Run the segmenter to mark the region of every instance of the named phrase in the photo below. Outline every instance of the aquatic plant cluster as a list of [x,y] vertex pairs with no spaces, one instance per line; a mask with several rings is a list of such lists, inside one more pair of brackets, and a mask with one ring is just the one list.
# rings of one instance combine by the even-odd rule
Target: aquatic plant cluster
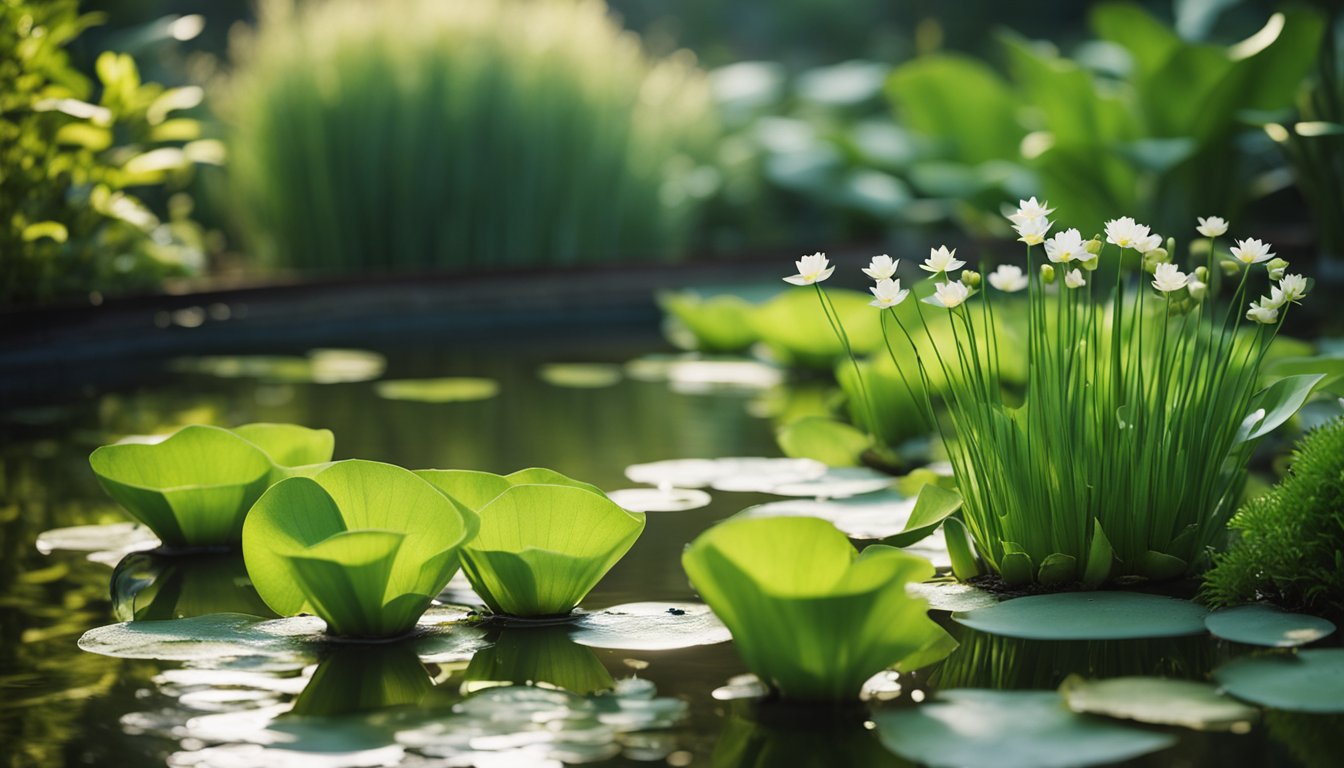
[[117,444],[95,449],[89,461],[106,491],[172,549],[225,548],[241,543],[248,576],[267,605],[278,615],[317,614],[333,635],[367,638],[397,637],[410,631],[460,566],[474,589],[495,613],[526,618],[568,614],[633,544],[645,526],[644,514],[623,510],[595,487],[540,468],[502,476],[481,472],[438,470],[414,472],[393,465],[365,460],[331,461],[334,445],[332,432],[282,424],[251,424],[232,429],[197,425],[185,427],[157,444]]
[[[983,276],[945,247],[935,248],[920,266],[931,278],[916,289],[904,287],[889,256],[876,256],[864,271],[873,281],[871,306],[881,312],[883,339],[910,397],[921,403],[926,423],[941,432],[964,504],[960,514],[980,555],[1008,584],[1057,584],[1172,579],[1199,569],[1209,549],[1221,541],[1244,484],[1245,468],[1255,443],[1297,411],[1321,376],[1303,374],[1281,379],[1259,390],[1261,363],[1292,305],[1302,300],[1312,285],[1258,239],[1246,238],[1221,254],[1216,242],[1229,226],[1219,217],[1200,218],[1201,249],[1182,262],[1175,258],[1175,242],[1126,217],[1111,220],[1091,239],[1072,227],[1050,235],[1052,209],[1031,197],[1008,216],[1026,249],[1026,265],[1004,264]],[[1011,293],[1027,292],[1025,326],[1028,373],[1023,403],[1007,391],[1002,373],[1001,324],[996,320]],[[870,398],[842,322],[821,283],[835,271],[822,253],[801,258],[788,282],[813,288],[860,381],[859,398]],[[927,337],[925,321],[942,315],[951,320],[951,341]],[[950,422],[945,428],[933,406],[931,377],[939,378]],[[920,294],[913,325],[895,311],[913,292]],[[1251,300],[1268,277],[1267,293]]]

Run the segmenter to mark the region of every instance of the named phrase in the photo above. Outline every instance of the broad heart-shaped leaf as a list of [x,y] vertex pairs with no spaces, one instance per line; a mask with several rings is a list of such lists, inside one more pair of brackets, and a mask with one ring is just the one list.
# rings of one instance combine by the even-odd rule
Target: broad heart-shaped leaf
[[865,681],[882,670],[916,656],[931,646],[948,643],[947,634],[927,617],[927,603],[906,593],[906,583],[931,577],[933,569],[926,560],[890,547],[875,544],[858,553],[843,534],[827,522],[807,517],[733,518],[701,534],[683,554],[682,564],[694,587],[729,629],[748,668],[786,698],[804,700],[856,700]]
[[99,447],[90,456],[90,464],[103,488],[135,518],[146,524],[167,547],[223,546],[239,541],[245,515],[269,484],[273,464],[262,449],[228,430],[212,426],[194,425],[183,428],[159,444],[121,444]]
[[321,616],[333,634],[372,637],[395,636],[409,631],[457,568],[460,547],[474,535],[479,521],[474,513],[408,470],[376,462],[354,460],[332,463],[309,477],[292,477],[274,485],[257,502],[243,528],[243,549],[248,571],[259,594],[275,612],[287,616],[307,611]]
[[1292,417],[1305,402],[1318,383],[1325,378],[1326,374],[1301,374],[1280,379],[1259,392],[1252,398],[1250,406],[1251,415],[1263,410],[1264,414],[1251,428],[1242,440],[1250,442],[1269,433]]
[[[480,531],[462,551],[462,568],[475,591],[495,613],[529,617],[563,615],[571,611],[630,548],[645,528],[645,514],[627,511],[598,492],[578,485],[525,484],[509,486],[479,509]],[[545,478],[548,471],[536,471],[538,478]]]
[[294,424],[272,423],[253,423],[235,427],[231,431],[260,448],[277,467],[278,476],[273,472],[273,479],[278,481],[286,475],[286,468],[330,462],[334,451],[334,434],[328,429],[313,429]]

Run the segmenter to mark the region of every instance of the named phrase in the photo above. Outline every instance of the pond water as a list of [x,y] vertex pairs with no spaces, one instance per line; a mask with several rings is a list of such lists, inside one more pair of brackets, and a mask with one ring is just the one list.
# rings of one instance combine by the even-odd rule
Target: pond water
[[[734,698],[729,681],[746,671],[729,642],[672,650],[619,650],[581,645],[563,628],[481,629],[422,645],[329,646],[232,658],[226,647],[195,655],[188,647],[173,661],[125,659],[84,652],[75,644],[86,630],[124,620],[230,613],[266,614],[235,554],[166,558],[133,552],[107,528],[44,554],[36,544],[43,531],[128,520],[97,485],[86,459],[94,447],[131,435],[163,433],[188,423],[291,422],[334,430],[337,458],[369,458],[413,468],[471,468],[503,473],[541,465],[611,490],[633,487],[625,467],[664,459],[778,455],[768,413],[783,386],[744,368],[729,374],[747,383],[718,387],[714,371],[690,371],[678,382],[638,379],[660,366],[614,367],[664,347],[657,338],[636,336],[481,348],[413,339],[370,346],[380,357],[328,354],[315,377],[312,361],[159,361],[115,372],[114,387],[91,380],[79,393],[30,396],[5,408],[0,427],[0,766],[199,766],[555,765],[562,762],[732,766],[907,765],[883,746],[867,711],[791,710]],[[1053,689],[1071,672],[1091,676],[1150,675],[1203,680],[1214,666],[1249,649],[1203,637],[1172,640],[1044,642],[1000,638],[973,631],[938,615],[962,645],[950,658],[930,670],[885,683],[872,708],[909,708],[941,688]],[[589,612],[637,601],[695,601],[679,562],[684,545],[716,521],[778,496],[710,490],[708,507],[649,514],[646,533],[583,604]],[[1242,735],[1153,727],[1178,738],[1174,746],[1131,762],[1135,765],[1335,765],[1342,748],[1339,718],[1279,713]],[[374,376],[386,380],[473,376],[497,382],[497,393],[473,384],[455,392],[465,401],[433,402],[379,396]],[[567,689],[491,685],[488,681],[544,680]],[[610,364],[599,368],[546,368],[575,362]]]

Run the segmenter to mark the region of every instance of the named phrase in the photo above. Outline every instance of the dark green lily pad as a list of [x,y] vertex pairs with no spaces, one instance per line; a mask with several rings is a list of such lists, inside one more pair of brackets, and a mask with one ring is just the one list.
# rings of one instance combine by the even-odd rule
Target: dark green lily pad
[[1213,677],[1228,693],[1242,700],[1279,710],[1323,714],[1344,713],[1344,648],[1300,650],[1294,653],[1248,656],[1235,659],[1214,671]]
[[1002,602],[997,605],[953,614],[953,619],[974,629],[997,635],[1039,640],[1112,640],[1157,637],[1173,637],[1203,634],[1206,610],[1192,602],[1142,593],[1120,592],[1074,592],[1023,597]]
[[1314,616],[1286,612],[1269,605],[1257,604],[1236,607],[1217,611],[1208,615],[1204,621],[1208,631],[1219,638],[1245,644],[1272,647],[1292,647],[1308,644],[1333,634],[1337,627],[1328,620]]
[[452,378],[390,380],[378,382],[375,386],[378,395],[384,399],[431,403],[469,402],[491,399],[497,395],[499,390],[498,382],[484,378],[460,377]]
[[963,768],[970,765],[997,768],[1072,768],[1113,763],[1171,747],[1178,741],[1171,735],[1143,730],[1069,712],[1056,692],[961,689],[939,693],[934,700],[914,708],[880,711],[872,715],[884,746],[902,757],[936,767]]
[[1093,714],[1159,725],[1172,725],[1197,730],[1247,733],[1259,717],[1259,710],[1222,694],[1215,686],[1202,682],[1153,677],[1124,677],[1101,680],[1088,680],[1075,676],[1065,680],[1060,690],[1069,708],[1075,712]]
[[705,604],[687,602],[638,602],[610,607],[602,611],[582,615],[573,624],[572,639],[579,644],[599,648],[645,651],[661,651],[722,643],[732,639],[729,631]]
[[623,379],[623,372],[621,366],[613,364],[591,363],[559,363],[542,366],[538,374],[543,381],[553,386],[568,388],[602,388],[616,385]]
[[615,490],[607,493],[608,498],[626,510],[634,512],[666,512],[687,511],[705,507],[711,503],[711,496],[706,492],[696,489],[664,488],[633,488]]

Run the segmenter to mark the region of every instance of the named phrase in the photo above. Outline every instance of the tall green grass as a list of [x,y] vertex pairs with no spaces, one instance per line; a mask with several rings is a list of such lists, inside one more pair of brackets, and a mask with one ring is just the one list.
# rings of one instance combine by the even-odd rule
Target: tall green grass
[[701,198],[714,188],[714,174],[700,163],[716,135],[706,80],[688,53],[655,62],[645,56],[636,37],[618,29],[599,0],[390,0],[378,3],[330,0],[295,8],[288,1],[263,4],[258,29],[235,48],[239,69],[227,88],[233,194],[256,255],[273,265],[328,272],[582,264],[619,259],[671,259],[683,250]]

